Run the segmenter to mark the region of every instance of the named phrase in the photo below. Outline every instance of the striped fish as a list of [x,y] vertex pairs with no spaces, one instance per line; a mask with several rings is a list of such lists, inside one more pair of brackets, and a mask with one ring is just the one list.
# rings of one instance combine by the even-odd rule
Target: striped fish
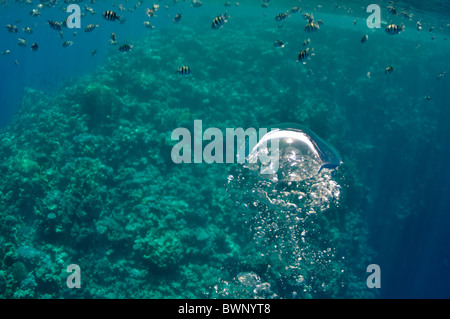
[[300,51],[299,55],[298,56],[298,62],[300,62],[304,64],[306,64],[305,60],[308,59],[310,59],[310,56],[312,56],[315,54],[311,52],[315,49],[310,50],[308,47],[307,49]]
[[182,66],[177,69],[177,73],[181,75],[189,75],[191,72],[191,70],[189,66]]
[[274,47],[282,48],[286,45],[285,44],[284,42],[280,40],[276,40],[273,44]]
[[92,24],[90,24],[85,27],[85,32],[90,32],[92,31],[100,25]]
[[403,31],[404,31],[404,26],[399,26],[395,24],[390,24],[385,28],[385,32],[392,35],[394,34],[398,34]]
[[61,31],[61,23],[60,23],[56,21],[54,21],[48,20],[48,23],[51,28],[58,31]]
[[71,41],[64,41],[63,44],[63,48],[67,48],[72,46],[73,44],[73,42]]
[[118,20],[119,20],[119,22],[121,17],[116,14],[115,12],[108,10],[104,12],[103,12],[102,16],[107,20],[112,21]]
[[288,14],[286,13],[280,13],[275,16],[275,20],[279,22],[280,21],[281,21],[285,20],[288,16]]
[[311,22],[307,24],[304,29],[306,32],[310,33],[318,31],[320,28],[318,23]]
[[131,51],[131,50],[133,46],[128,44],[124,44],[120,46],[119,49],[120,52],[127,52]]
[[64,41],[62,45],[65,49],[66,48],[69,47],[73,45],[73,42],[71,41]]
[[225,14],[223,14],[214,18],[212,22],[212,29],[218,29],[222,27],[227,22],[227,18],[228,18],[226,11]]

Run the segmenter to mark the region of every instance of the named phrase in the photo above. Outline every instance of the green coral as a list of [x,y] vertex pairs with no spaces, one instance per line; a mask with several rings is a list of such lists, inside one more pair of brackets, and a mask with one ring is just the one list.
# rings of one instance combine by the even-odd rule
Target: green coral
[[164,231],[166,232],[156,234],[150,233],[144,238],[136,241],[136,244],[141,244],[141,249],[144,254],[142,258],[152,265],[159,268],[172,268],[177,266],[183,262],[185,252],[183,249],[183,245],[179,238],[177,238],[177,233],[173,231]]

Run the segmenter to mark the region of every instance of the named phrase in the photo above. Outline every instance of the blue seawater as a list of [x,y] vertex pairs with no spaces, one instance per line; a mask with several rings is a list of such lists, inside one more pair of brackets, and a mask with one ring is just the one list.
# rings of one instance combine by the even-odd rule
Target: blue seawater
[[[450,7],[447,1],[378,1],[380,29],[367,26],[369,1],[190,1],[37,1],[3,0],[0,4],[0,107],[0,298],[450,298],[450,251],[448,247],[450,218],[450,143],[450,89]],[[172,134],[177,128],[190,133],[192,152],[214,149],[215,159],[231,149],[235,152],[244,140],[226,140],[227,129],[267,128],[286,121],[311,130],[335,148],[341,162],[308,178],[274,183],[236,161],[175,163],[171,154],[177,142]],[[63,22],[68,16],[67,5],[76,3],[82,12],[80,29],[63,26],[60,33],[49,26],[48,20]],[[74,290],[66,286],[68,265],[80,265],[83,288]],[[379,264],[381,288],[368,288],[368,265]],[[101,16],[107,9],[117,12],[122,21],[108,21]],[[398,35],[384,32],[389,23],[405,27]],[[305,31],[308,18],[319,27],[314,33]],[[225,20],[220,28],[212,29],[212,21],[220,15]],[[208,127],[224,135],[205,138]],[[202,132],[195,132],[194,120],[202,120]],[[189,66],[190,74],[176,72],[182,66]],[[88,24],[98,24],[92,32],[84,32]],[[128,53],[118,49],[124,44],[132,46]],[[18,37],[28,41],[25,47],[18,46]],[[274,19],[278,14],[288,12],[286,19]],[[36,17],[29,14],[35,8],[42,14]],[[310,55],[298,60],[303,49]],[[73,41],[71,46],[63,47],[63,41]],[[118,43],[110,43],[113,32]],[[40,46],[31,51],[32,42]]]

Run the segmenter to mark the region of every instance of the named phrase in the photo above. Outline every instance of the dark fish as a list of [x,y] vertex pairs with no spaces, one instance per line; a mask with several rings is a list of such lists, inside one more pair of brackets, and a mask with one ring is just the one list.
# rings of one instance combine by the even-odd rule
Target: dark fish
[[437,75],[437,79],[439,80],[445,77],[446,72],[442,72],[438,74]]
[[111,45],[114,45],[118,43],[118,41],[116,39],[116,34],[114,33],[112,33],[110,39],[110,41],[109,41]]
[[58,31],[61,31],[61,23],[60,23],[56,21],[54,21],[48,20],[48,23],[51,28]]
[[91,56],[95,56],[97,52],[97,50],[95,49],[91,51]]
[[431,99],[431,96],[425,96],[424,99],[428,101],[432,100]]
[[124,44],[120,46],[119,49],[120,52],[129,52],[132,48],[133,46],[128,44]]
[[64,41],[62,45],[64,48],[69,47],[73,45],[73,42],[71,41]]
[[115,12],[108,10],[104,12],[103,12],[102,16],[106,19],[110,21],[120,20],[121,17],[116,14]]
[[176,24],[177,23],[181,20],[182,16],[181,14],[176,14],[173,20]]
[[17,45],[21,47],[25,47],[27,45],[27,41],[26,40],[22,38],[18,38],[18,41]]
[[181,75],[189,75],[191,72],[191,70],[189,66],[182,66],[177,69],[177,73]]
[[388,6],[387,8],[390,13],[394,15],[398,14],[397,13],[397,10],[392,6]]
[[155,15],[155,11],[156,10],[152,9],[147,8],[146,10],[146,14],[150,17],[154,17]]
[[22,28],[23,32],[27,33],[28,34],[32,34],[33,32],[33,30],[29,27],[24,27],[26,28]]
[[276,21],[281,21],[285,20],[288,16],[288,14],[286,13],[280,13],[276,15],[275,18]]
[[416,24],[416,27],[417,31],[421,31],[422,30],[422,26],[420,21],[419,20]]
[[308,48],[307,49],[300,51],[300,53],[298,55],[298,62],[300,62],[304,64],[306,64],[305,60],[311,58],[309,57],[315,54],[311,52],[313,51]]
[[95,14],[95,12],[92,8],[87,6],[88,5],[85,5],[84,9],[89,12],[93,15]]
[[212,22],[212,29],[218,29],[222,27],[227,21],[227,17],[226,11],[225,14],[223,14],[214,18]]
[[320,28],[318,24],[318,23],[311,22],[307,24],[304,29],[306,32],[310,33],[318,31]]
[[18,27],[15,25],[8,24],[7,26],[6,24],[6,27],[8,31],[8,32],[13,33],[17,33],[18,31]]
[[405,11],[403,11],[402,13],[401,11],[401,16],[409,19],[412,19],[413,15],[414,14],[409,14]]
[[40,16],[41,13],[36,9],[32,9],[32,11],[30,11],[30,15],[35,17]]
[[33,51],[37,51],[39,47],[37,43],[33,43],[31,46],[31,50]]
[[391,66],[389,66],[385,68],[385,74],[388,74],[393,72],[394,70],[395,69]]
[[280,40],[276,40],[273,45],[275,47],[279,47],[283,48],[285,45],[285,43],[284,42]]
[[368,39],[368,35],[367,34],[365,35],[361,38],[361,43],[365,43]]
[[100,25],[92,24],[90,24],[85,27],[85,32],[90,32],[92,31]]
[[398,34],[403,31],[404,31],[404,26],[399,26],[395,24],[390,24],[385,28],[385,32],[392,35],[394,34]]
[[314,21],[314,19],[313,15],[312,15],[308,13],[304,13],[303,16],[307,21],[308,19],[308,23],[310,23]]
[[153,29],[156,28],[152,25],[151,24],[149,21],[144,21],[143,26],[144,24],[144,27],[149,29]]

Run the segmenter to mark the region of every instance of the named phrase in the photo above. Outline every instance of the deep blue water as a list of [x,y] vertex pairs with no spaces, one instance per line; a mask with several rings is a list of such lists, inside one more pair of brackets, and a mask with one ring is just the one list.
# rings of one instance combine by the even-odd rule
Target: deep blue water
[[[111,32],[115,32],[120,43],[134,43],[134,50],[145,50],[140,41],[157,46],[177,27],[183,36],[183,24],[196,34],[186,34],[186,43],[166,57],[180,56],[172,63],[175,70],[183,56],[198,57],[196,62],[192,57],[190,64],[203,65],[200,77],[214,81],[224,73],[231,79],[239,80],[238,70],[219,67],[217,48],[238,47],[249,54],[241,57],[242,63],[256,79],[258,85],[267,85],[266,90],[276,97],[278,93],[271,92],[271,81],[284,86],[289,93],[278,101],[295,104],[302,100],[301,90],[314,97],[319,109],[321,98],[341,109],[338,113],[329,105],[323,117],[342,116],[341,127],[338,120],[327,122],[319,117],[309,120],[318,134],[333,138],[335,147],[339,150],[355,175],[361,193],[347,197],[351,205],[361,207],[361,219],[367,227],[368,246],[376,257],[371,261],[381,266],[381,286],[378,298],[450,298],[450,171],[448,166],[450,153],[450,111],[449,107],[450,71],[449,55],[450,17],[446,3],[434,2],[429,11],[412,3],[394,3],[400,13],[404,7],[414,17],[410,20],[388,14],[387,3],[380,3],[383,22],[405,23],[406,30],[399,35],[389,36],[381,29],[368,29],[364,22],[367,16],[364,9],[371,1],[358,4],[350,3],[344,8],[337,9],[334,3],[325,1],[319,9],[317,1],[270,2],[269,8],[261,8],[261,2],[254,0],[224,8],[222,2],[195,8],[188,2],[159,1],[157,17],[149,18],[144,11],[152,4],[144,1],[134,12],[123,12],[125,23],[106,21],[100,14],[107,9],[115,9],[109,1],[83,2],[79,6],[89,5],[97,12],[94,16],[87,12],[82,19],[82,29],[63,29],[63,39],[46,24],[47,19],[62,21],[67,15],[60,7],[66,5],[61,1],[54,7],[41,9],[41,17],[31,17],[28,12],[37,6],[7,1],[0,8],[0,51],[11,50],[11,55],[0,55],[1,78],[0,83],[0,126],[7,130],[22,101],[25,88],[33,88],[51,96],[93,73],[100,67],[108,69],[111,59],[117,58],[118,47],[109,44]],[[302,30],[304,20],[300,13],[292,13],[280,29],[273,20],[276,14],[290,9],[295,5],[301,6],[304,12],[312,12],[316,7],[315,17],[325,22],[318,33],[309,35]],[[221,31],[227,36],[216,38],[214,50],[208,50],[212,18],[226,10],[232,16]],[[316,53],[301,71],[297,71],[295,60],[304,40],[309,36]],[[287,44],[281,54],[273,53],[272,41],[281,37]],[[255,84],[244,82],[235,85],[236,91],[249,89]],[[84,32],[84,27],[90,23],[99,24],[98,28],[90,33]],[[8,33],[5,24],[17,24],[19,33]],[[273,116],[289,122],[296,114],[282,114]],[[24,37],[29,44],[24,48],[17,46],[17,37]],[[176,25],[172,20],[176,13],[183,13],[182,21]],[[147,19],[156,27],[150,31],[141,24]],[[190,37],[200,39],[201,46],[188,44]],[[385,74],[384,70],[389,64],[395,67],[393,74]],[[29,48],[34,41],[40,45],[38,51],[32,52]],[[27,26],[33,28],[33,34],[24,34],[21,29]],[[74,41],[73,47],[63,48],[62,41]],[[365,34],[369,35],[368,43],[361,44],[360,38]],[[416,21],[422,21],[423,28],[419,33],[416,29]],[[244,33],[258,36],[253,44]],[[277,108],[278,104],[267,101],[267,109]],[[208,63],[219,72],[208,74]],[[259,49],[253,47],[266,41],[267,47]],[[267,59],[268,63],[258,65],[257,58]],[[217,99],[217,92],[209,92],[211,100]],[[363,278],[367,275],[362,267],[359,275]],[[306,69],[312,70],[312,77],[306,76]],[[135,2],[124,4],[132,9]],[[244,103],[239,107],[244,110],[249,106]],[[254,119],[260,116],[255,108]],[[153,99],[150,94],[141,99]],[[326,127],[327,123],[334,123],[334,127]],[[162,51],[163,63],[166,56]]]
[[[15,19],[21,20],[18,24],[20,32],[16,34],[5,32],[2,36],[2,52],[8,49],[12,52],[10,56],[2,56],[2,71],[9,76],[2,78],[2,104],[6,110],[1,119],[1,125],[5,126],[9,123],[20,101],[24,86],[38,88],[50,93],[59,87],[63,82],[77,76],[93,71],[103,60],[106,52],[109,48],[110,34],[116,30],[118,22],[114,23],[102,19],[101,13],[111,8],[110,4],[104,3],[95,4],[96,15],[92,15],[88,12],[82,19],[82,28],[71,30],[64,28],[64,39],[58,38],[58,32],[51,29],[47,24],[47,20],[56,20],[61,22],[70,15],[60,8],[63,4],[41,10],[41,17],[30,17],[29,12],[37,6],[22,5],[12,2],[7,6],[1,8],[1,19],[4,24],[14,24]],[[142,21],[147,17],[143,7],[127,22],[127,27],[122,29],[118,35],[124,40],[137,39],[150,31],[142,27]],[[101,28],[96,30],[91,34],[84,32],[84,27],[91,23],[96,24],[101,23]],[[24,49],[17,46],[17,38],[25,35],[29,45]],[[62,51],[62,42],[67,40],[74,41],[74,46]],[[30,35],[24,34],[20,28],[30,26],[34,32]],[[33,42],[39,43],[39,51],[31,52],[30,47]],[[156,26],[167,24],[167,22],[151,21]],[[97,50],[97,55],[91,56],[91,50]],[[81,2],[82,13],[85,4]],[[14,63],[16,59],[19,63],[16,67]],[[74,37],[73,32],[78,33]]]

